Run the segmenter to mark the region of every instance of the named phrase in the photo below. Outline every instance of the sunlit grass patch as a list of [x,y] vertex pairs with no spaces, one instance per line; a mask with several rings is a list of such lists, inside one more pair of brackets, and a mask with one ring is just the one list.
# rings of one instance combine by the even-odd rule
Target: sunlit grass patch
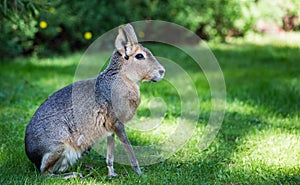
[[[135,144],[158,144],[163,142],[176,131],[176,129],[178,126],[178,120],[174,119],[167,119],[169,120],[160,119],[152,120],[154,119],[149,119],[143,118],[146,120],[141,119],[137,119],[132,121],[132,123],[129,123],[128,128],[128,134],[132,139],[136,140]],[[149,127],[149,125],[145,126],[142,124],[148,124],[146,123],[156,124],[151,126],[153,126],[154,127]],[[137,132],[138,128],[139,129],[141,130]]]
[[244,166],[244,168],[255,166],[257,167],[262,166],[274,169],[292,169],[298,171],[300,170],[300,144],[299,135],[291,133],[286,132],[279,129],[271,129],[269,130],[265,130],[248,136],[245,140],[242,145],[239,146],[239,150],[236,155],[237,161]]
[[242,101],[236,100],[232,101],[234,102],[228,102],[226,107],[226,111],[228,112],[235,113],[243,114],[245,115],[254,114],[260,111],[257,106],[249,105],[251,104]]
[[272,115],[268,116],[264,116],[263,120],[269,124],[269,127],[280,128],[283,130],[292,132],[298,134],[300,133],[300,120],[298,115],[288,116],[284,117],[280,115]]
[[249,32],[244,38],[236,39],[237,38],[231,39],[233,38],[228,38],[229,43],[230,42],[241,43],[245,43],[245,41],[249,43],[253,43],[254,44],[264,46],[262,45],[267,45],[271,43],[272,43],[272,45],[283,47],[285,46],[292,47],[297,47],[299,48],[300,37],[299,33],[295,32],[284,32],[277,34],[268,34],[266,35],[253,33]]
[[292,184],[300,180],[299,174],[300,168],[300,147],[299,134],[286,132],[279,129],[269,129],[247,135],[247,137],[239,141],[238,140],[239,145],[236,151],[231,154],[230,163],[224,166],[225,170],[230,174],[236,174],[232,179],[233,182],[239,182],[243,179],[250,183],[269,183],[273,184],[278,182]]

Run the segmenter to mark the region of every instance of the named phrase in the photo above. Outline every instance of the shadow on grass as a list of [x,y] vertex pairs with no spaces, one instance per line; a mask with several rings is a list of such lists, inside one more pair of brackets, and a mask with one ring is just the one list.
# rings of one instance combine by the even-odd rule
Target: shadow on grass
[[213,48],[213,51],[217,58],[222,68],[226,80],[228,100],[232,100],[237,99],[244,102],[251,102],[254,106],[263,107],[270,112],[280,114],[284,116],[292,115],[299,115],[300,101],[300,84],[299,80],[300,68],[300,48],[290,47],[284,47],[269,45],[260,46],[251,44],[246,44],[242,45],[232,45],[223,50],[219,48]]
[[[252,102],[253,105],[262,106],[271,112],[282,114],[283,116],[294,115],[299,115],[300,101],[300,84],[299,80],[300,68],[300,48],[276,45],[258,45],[247,43],[245,44],[220,44],[216,46],[212,45],[210,48],[218,61],[224,74],[227,88],[227,98],[230,100],[238,99],[245,102]],[[164,45],[159,47],[149,45],[154,54],[168,58],[179,64],[187,73],[191,75],[198,89],[198,93],[202,96],[201,88],[207,88],[207,81],[198,81],[196,80],[198,76],[203,76],[202,72],[198,65],[188,56],[183,52],[176,48]],[[146,94],[152,91],[145,91]],[[207,94],[203,96],[209,97]],[[207,58],[207,56],[202,57]]]
[[[0,76],[1,86],[0,96],[1,104],[8,103],[8,104],[24,100],[25,102],[27,98],[33,100],[37,98],[45,99],[57,90],[71,83],[73,79],[73,75],[77,65],[58,66],[60,65],[37,65],[27,62],[23,61],[22,63],[16,63],[12,62],[8,63],[1,63],[1,72]],[[43,85],[41,82],[47,83]],[[37,103],[35,100],[33,103]]]

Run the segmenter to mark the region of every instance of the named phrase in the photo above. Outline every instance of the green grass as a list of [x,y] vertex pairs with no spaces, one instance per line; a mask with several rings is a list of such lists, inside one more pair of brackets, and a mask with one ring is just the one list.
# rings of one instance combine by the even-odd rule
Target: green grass
[[[86,178],[82,179],[63,180],[53,178],[41,179],[38,173],[25,155],[24,146],[24,135],[26,126],[38,106],[52,93],[73,81],[76,68],[81,56],[80,52],[66,57],[56,57],[43,59],[31,58],[21,58],[10,61],[1,61],[0,66],[0,127],[1,131],[0,144],[0,184],[146,184],[300,184],[300,44],[300,34],[291,33],[283,36],[263,36],[251,35],[244,39],[237,39],[229,40],[229,44],[209,43],[210,47],[218,60],[225,77],[227,92],[227,105],[224,121],[215,139],[209,147],[203,151],[199,150],[201,139],[209,117],[211,107],[209,86],[203,73],[196,71],[189,57],[173,48],[164,53],[164,58],[177,59],[185,70],[189,73],[196,86],[200,102],[200,116],[194,134],[182,149],[168,159],[156,164],[142,167],[143,176],[139,177],[131,170],[130,166],[115,164],[115,168],[120,177],[113,179],[106,179],[107,172],[105,159],[93,151],[74,166],[71,170],[83,173]],[[180,100],[176,90],[166,80],[155,84],[142,83],[141,92],[143,102],[137,114],[137,121],[142,121],[150,115],[147,105],[153,97],[162,97],[166,105],[164,120],[159,130],[152,134],[142,134],[128,128],[129,137],[133,144],[146,144],[159,142],[167,137],[177,126],[175,122],[176,118],[180,116]],[[164,46],[151,46],[153,53],[159,53]],[[87,163],[91,168],[86,168]]]

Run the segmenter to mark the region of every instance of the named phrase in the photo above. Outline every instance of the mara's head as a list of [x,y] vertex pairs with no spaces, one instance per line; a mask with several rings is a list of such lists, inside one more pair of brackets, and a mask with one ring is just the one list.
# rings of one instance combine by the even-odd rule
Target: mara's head
[[122,56],[121,63],[122,61],[122,66],[121,70],[127,78],[134,82],[145,81],[150,81],[155,82],[159,81],[163,78],[165,71],[164,67],[161,65],[148,49],[139,44],[135,33],[133,27],[129,24],[119,27],[119,32],[117,37],[115,41],[115,46],[117,50]]

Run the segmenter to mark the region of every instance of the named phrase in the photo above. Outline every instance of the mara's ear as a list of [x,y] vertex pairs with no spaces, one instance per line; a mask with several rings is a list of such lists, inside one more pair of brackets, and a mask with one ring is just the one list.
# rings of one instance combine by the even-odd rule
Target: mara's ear
[[126,26],[120,26],[119,29],[118,35],[115,41],[115,45],[116,49],[120,52],[125,59],[128,59],[128,56],[132,55],[132,54],[135,50],[136,44],[138,44],[138,41],[135,33],[133,27],[129,24],[124,25]]

